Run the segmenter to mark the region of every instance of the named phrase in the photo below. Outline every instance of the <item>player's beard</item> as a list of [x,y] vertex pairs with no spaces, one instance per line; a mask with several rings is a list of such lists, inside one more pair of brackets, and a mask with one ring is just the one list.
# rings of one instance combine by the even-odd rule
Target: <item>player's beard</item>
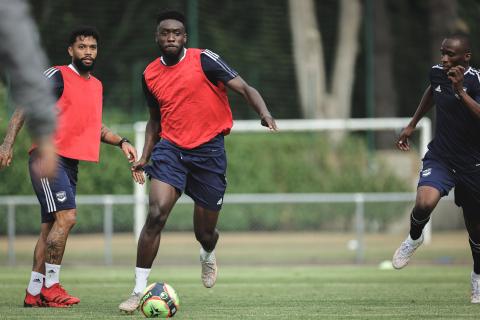
[[73,63],[78,70],[82,72],[88,72],[92,70],[93,70],[95,63],[96,60],[94,59],[92,60],[92,64],[90,65],[85,65],[81,59],[79,59],[75,58],[74,60],[73,58]]

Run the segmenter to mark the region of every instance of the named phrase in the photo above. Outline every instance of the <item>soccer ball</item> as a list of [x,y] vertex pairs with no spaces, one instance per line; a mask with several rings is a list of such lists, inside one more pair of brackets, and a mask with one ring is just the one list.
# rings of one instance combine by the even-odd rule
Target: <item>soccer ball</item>
[[166,318],[173,317],[176,313],[178,309],[179,305],[179,299],[177,294],[175,290],[169,285],[165,283],[156,282],[156,283],[151,284],[146,288],[140,301],[140,309],[146,318]]

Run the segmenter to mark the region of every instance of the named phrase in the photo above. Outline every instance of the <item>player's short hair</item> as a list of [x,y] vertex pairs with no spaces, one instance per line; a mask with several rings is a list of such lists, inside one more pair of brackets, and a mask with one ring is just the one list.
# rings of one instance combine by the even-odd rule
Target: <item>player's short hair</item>
[[186,20],[184,14],[178,11],[172,10],[164,10],[166,11],[161,11],[157,16],[156,23],[157,27],[162,21],[169,19],[180,21],[184,26],[186,29]]
[[82,36],[86,37],[90,36],[92,37],[99,42],[100,36],[98,31],[95,27],[91,26],[79,26],[72,31],[68,40],[68,45],[70,46],[74,44],[77,38],[77,37]]
[[464,33],[460,32],[455,32],[457,33],[453,33],[446,38],[449,39],[459,40],[464,48],[466,53],[470,53],[471,51],[470,39],[468,35]]

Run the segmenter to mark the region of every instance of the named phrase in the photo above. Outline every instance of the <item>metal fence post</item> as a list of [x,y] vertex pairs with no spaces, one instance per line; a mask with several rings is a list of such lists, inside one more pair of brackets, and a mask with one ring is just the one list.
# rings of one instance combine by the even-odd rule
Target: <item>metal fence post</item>
[[365,231],[364,210],[365,212],[364,203],[364,198],[363,194],[355,194],[355,210],[356,232],[357,243],[355,263],[359,264],[364,263],[364,235]]
[[12,201],[8,203],[7,223],[8,245],[8,261],[9,265],[13,266],[16,264],[15,249],[15,243],[14,245],[15,239],[15,205]]
[[[432,130],[431,120],[426,117],[421,120],[420,125],[421,123],[420,142],[420,156],[423,157],[428,151],[428,144],[431,140]],[[427,224],[424,229],[424,233],[425,239],[424,237],[425,244],[430,244],[432,236],[432,217],[431,215],[430,220]]]
[[[132,182],[134,185],[134,227],[133,231],[134,231],[135,240],[138,241],[141,231],[145,222],[146,214],[146,188],[145,184],[141,185],[134,182]],[[145,122],[138,122],[134,124],[135,134],[135,146],[137,150],[143,150],[144,143],[145,139]]]
[[104,258],[105,260],[105,265],[112,265],[113,261],[112,248],[113,224],[113,200],[111,196],[106,196],[104,200],[104,226],[105,248],[105,254]]

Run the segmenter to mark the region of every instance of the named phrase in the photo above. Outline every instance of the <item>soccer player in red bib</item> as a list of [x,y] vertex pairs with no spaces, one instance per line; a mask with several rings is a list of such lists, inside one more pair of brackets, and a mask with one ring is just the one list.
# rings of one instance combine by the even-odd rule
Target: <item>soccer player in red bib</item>
[[[79,161],[99,162],[100,142],[119,146],[129,161],[133,162],[136,158],[136,151],[126,138],[120,137],[102,124],[102,102],[103,90],[101,82],[91,74],[97,54],[99,35],[94,27],[80,27],[72,32],[69,42],[68,52],[72,59],[72,64],[52,67],[44,73],[53,86],[57,99],[57,128],[54,135],[54,140],[59,159],[56,174],[53,178],[47,178],[33,169],[32,165],[38,155],[35,145],[30,152],[30,174],[33,187],[41,206],[41,232],[35,248],[33,266],[24,301],[24,307],[67,307],[80,302],[79,298],[70,295],[60,284],[59,275],[65,247],[69,232],[75,224],[77,215],[75,202],[78,166]],[[15,138],[23,123],[24,113],[17,109],[10,121],[7,136],[14,138],[2,146],[11,152]]]
[[146,286],[148,277],[160,243],[161,232],[172,209],[179,197],[184,192],[194,200],[194,230],[196,238],[200,244],[200,260],[202,268],[201,278],[205,287],[209,288],[215,285],[217,274],[217,267],[214,250],[219,236],[216,226],[226,187],[226,158],[224,146],[224,136],[228,134],[232,126],[232,115],[226,93],[226,86],[243,96],[247,102],[260,116],[262,125],[276,131],[276,124],[259,92],[250,86],[213,51],[185,47],[187,39],[184,15],[175,11],[168,11],[159,14],[157,18],[156,39],[161,55],[147,66],[143,74],[143,87],[149,107],[150,117],[146,125],[145,142],[142,157],[133,165],[134,174],[141,183],[143,177],[136,170],[144,169],[151,181],[148,216],[138,242],[135,276],[135,286],[131,296],[119,306],[121,311],[132,312],[138,307],[140,296]]

